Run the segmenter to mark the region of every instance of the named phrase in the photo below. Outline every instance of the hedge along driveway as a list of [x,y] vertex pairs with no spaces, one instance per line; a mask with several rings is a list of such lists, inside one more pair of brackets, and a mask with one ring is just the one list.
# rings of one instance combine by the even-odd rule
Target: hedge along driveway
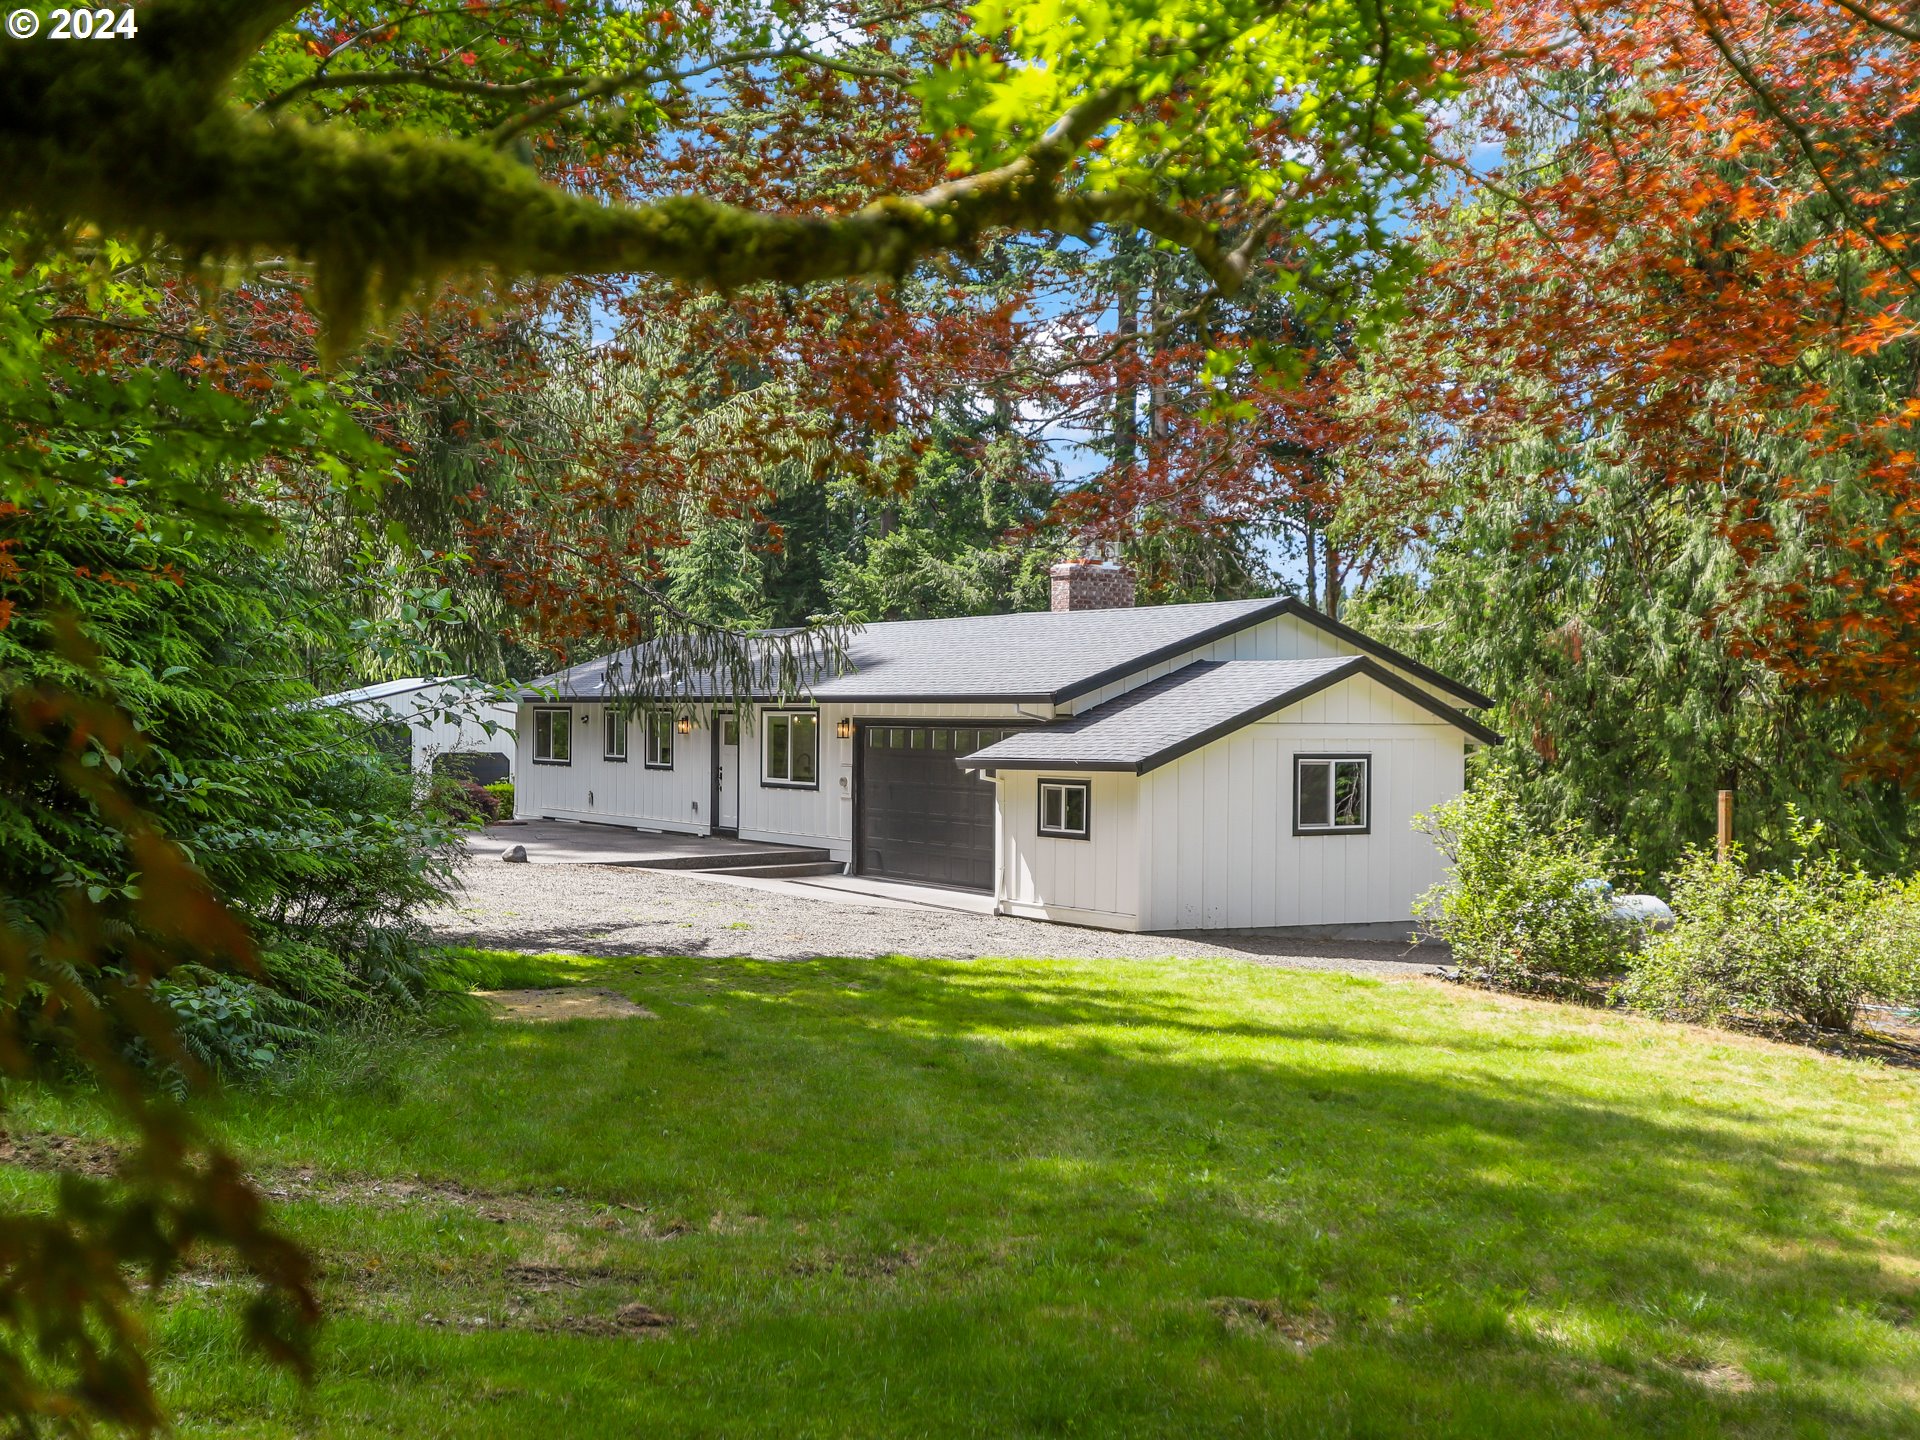
[[[1229,962],[592,961],[521,967],[521,983],[571,978],[624,992],[661,1019],[523,1024],[477,1019],[442,1040],[319,1064],[280,1093],[235,1098],[224,1122],[241,1147],[289,1184],[288,1216],[327,1258],[332,1320],[312,1396],[240,1358],[207,1291],[181,1291],[161,1321],[171,1387],[189,1434],[1378,1436],[1893,1435],[1920,1433],[1920,1143],[1916,1076],[1737,1037],[1439,987],[1270,971]],[[616,1317],[635,1304],[674,1323],[622,1328]],[[55,1105],[42,1121],[85,1118]]]

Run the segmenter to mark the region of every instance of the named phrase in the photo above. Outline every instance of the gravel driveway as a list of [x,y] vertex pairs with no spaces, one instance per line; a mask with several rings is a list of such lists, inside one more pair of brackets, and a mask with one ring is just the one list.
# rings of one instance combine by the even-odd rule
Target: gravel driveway
[[962,959],[986,956],[1034,958],[1098,958],[1233,957],[1264,965],[1400,978],[1431,973],[1445,961],[1445,951],[1393,943],[1304,941],[1227,932],[1176,936],[1131,934],[942,910],[879,906],[835,898],[814,898],[660,870],[588,865],[516,865],[475,859],[463,868],[466,889],[453,906],[429,913],[428,924],[444,941],[498,949],[608,956],[644,954],[799,959],[827,956],[866,957],[894,954]]

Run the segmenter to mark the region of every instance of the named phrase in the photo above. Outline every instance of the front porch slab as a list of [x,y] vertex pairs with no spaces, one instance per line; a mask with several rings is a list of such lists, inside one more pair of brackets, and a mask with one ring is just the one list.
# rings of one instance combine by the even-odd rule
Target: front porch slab
[[703,836],[655,831],[577,821],[524,820],[493,824],[466,837],[468,850],[475,859],[498,861],[502,852],[517,844],[525,847],[528,863],[546,865],[590,865],[693,870],[732,870],[747,867],[800,867],[832,864],[826,849],[745,841],[723,836]]

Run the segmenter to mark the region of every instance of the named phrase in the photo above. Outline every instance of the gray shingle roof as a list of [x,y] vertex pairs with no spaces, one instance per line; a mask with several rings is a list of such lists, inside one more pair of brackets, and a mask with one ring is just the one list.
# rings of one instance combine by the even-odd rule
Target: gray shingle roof
[[[807,690],[816,700],[917,701],[999,700],[1057,704],[1288,609],[1295,603],[1285,599],[1255,600],[1063,612],[1044,612],[870,624],[851,634],[847,647],[848,671],[813,679]],[[556,687],[562,697],[596,698],[607,693],[606,659],[585,663],[534,683]],[[672,698],[730,698],[707,676],[691,674],[672,687]]]
[[[821,671],[802,688],[813,699],[860,701],[988,701],[1062,704],[1122,678],[1270,618],[1287,614],[1446,692],[1465,705],[1486,709],[1495,703],[1489,697],[1315,611],[1294,598],[1222,602],[875,623],[853,631],[847,644],[847,667],[837,674]],[[533,684],[556,689],[561,699],[597,699],[609,695],[608,666],[647,651],[644,647],[545,676]],[[651,699],[724,700],[735,698],[724,680],[696,671],[655,686]],[[777,698],[767,692],[746,698]]]
[[1033,769],[1124,770],[1141,775],[1352,676],[1365,675],[1487,743],[1499,743],[1498,734],[1403,680],[1365,656],[1286,661],[1198,661],[1064,721],[1024,731],[967,756],[960,762],[968,769]]

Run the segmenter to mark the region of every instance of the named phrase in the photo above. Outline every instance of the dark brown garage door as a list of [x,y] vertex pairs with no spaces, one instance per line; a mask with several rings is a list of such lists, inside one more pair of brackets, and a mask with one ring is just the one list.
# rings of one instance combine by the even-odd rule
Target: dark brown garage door
[[1007,736],[1010,730],[953,726],[863,725],[859,862],[861,874],[984,890],[992,889],[994,845],[994,786],[976,773],[961,769],[955,759]]

